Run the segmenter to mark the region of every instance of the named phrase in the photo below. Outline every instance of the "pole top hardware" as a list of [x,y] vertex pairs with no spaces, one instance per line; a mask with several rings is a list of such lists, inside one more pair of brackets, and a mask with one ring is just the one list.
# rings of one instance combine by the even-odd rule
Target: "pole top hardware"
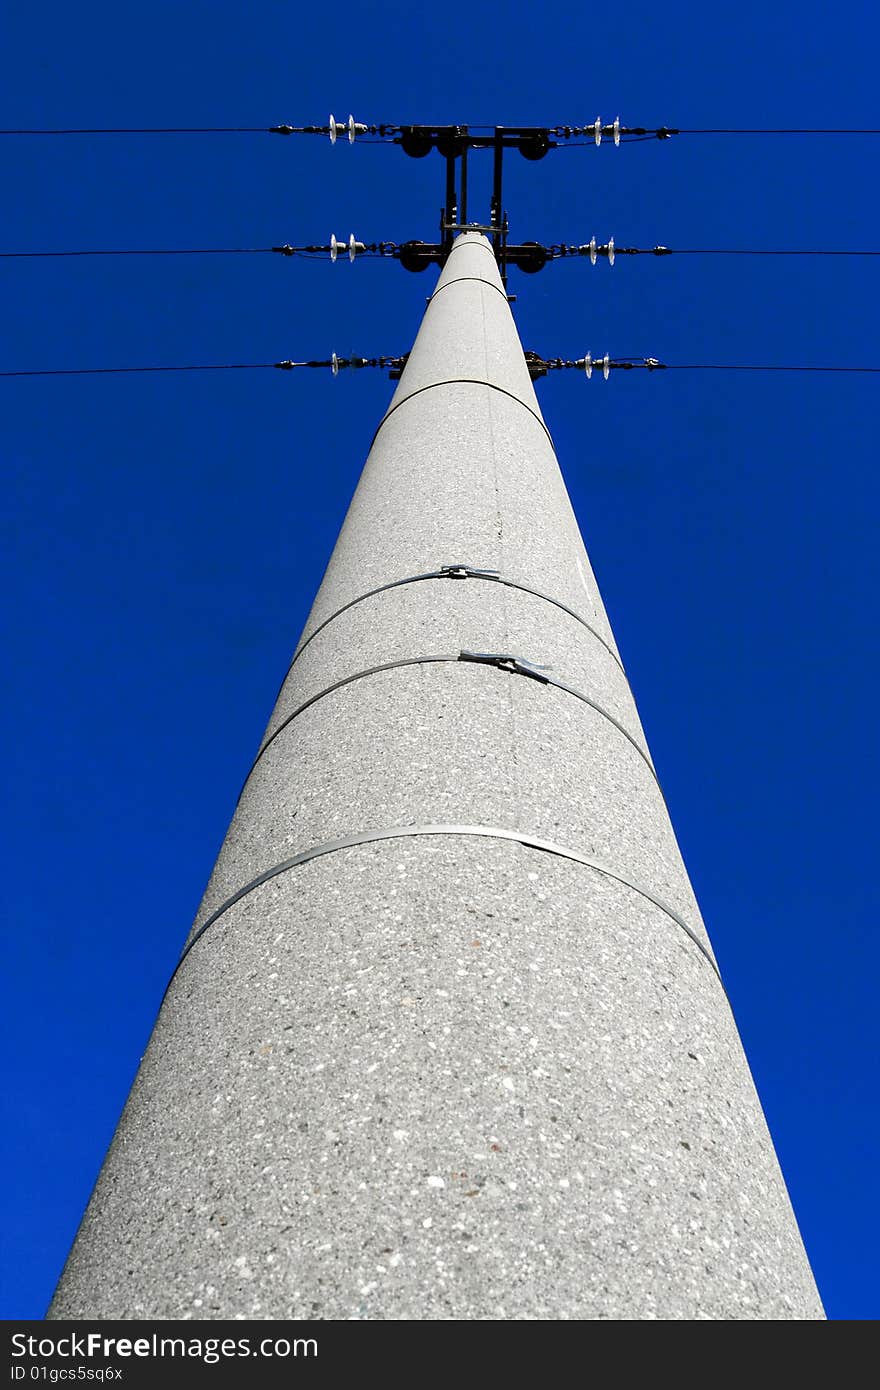
[[435,149],[444,158],[456,158],[469,149],[493,149],[500,134],[505,148],[516,148],[526,158],[533,161],[543,158],[555,144],[551,127],[483,127],[473,130],[467,124],[447,125],[410,124],[392,128],[399,132],[393,140],[411,158],[424,158]]
[[368,358],[355,356],[343,357],[333,352],[329,362],[317,362],[307,364],[317,366],[330,366],[333,376],[337,376],[340,370],[349,368],[353,369],[374,368],[390,368],[393,374],[394,370],[401,371],[408,355],[394,357],[384,356],[373,358]]
[[646,248],[616,246],[613,237],[606,244],[598,244],[594,235],[587,244],[579,244],[558,243],[546,248],[548,260],[569,257],[589,257],[592,265],[596,264],[599,257],[605,257],[612,266],[618,255],[639,255],[648,254],[656,256],[665,256],[673,254],[672,248],[662,245]]
[[[413,240],[402,243],[391,253],[406,270],[417,273],[427,269],[430,264],[444,264],[449,254],[446,242],[434,243]],[[525,273],[532,274],[541,270],[552,256],[550,251],[537,242],[525,242],[520,244],[507,244],[505,250],[506,264],[515,266]],[[480,228],[470,225],[459,228],[454,225],[444,224],[444,231],[482,231],[494,237],[497,233],[497,228]]]
[[573,369],[583,371],[589,380],[595,371],[600,372],[607,381],[612,370],[627,371],[641,369],[651,371],[667,369],[667,364],[654,357],[632,358],[613,358],[607,352],[601,357],[595,357],[588,351],[583,358],[572,360],[559,357],[547,359],[531,351],[524,353],[532,380],[545,375],[550,371]]
[[619,116],[610,124],[604,124],[598,116],[594,123],[582,127],[561,125],[549,128],[548,133],[558,140],[591,138],[597,146],[601,144],[603,138],[610,138],[616,147],[620,145],[622,136],[638,138],[653,137],[662,140],[681,133],[679,128],[661,126],[660,128],[632,127],[621,125]]
[[398,356],[383,356],[370,358],[355,356],[341,356],[333,352],[329,359],[299,361],[283,360],[270,365],[281,370],[292,370],[298,368],[329,368],[335,378],[341,370],[372,368],[388,369],[390,378],[394,380],[399,379],[409,355],[408,353]]
[[564,367],[582,368],[585,372],[587,379],[591,378],[593,371],[601,369],[603,377],[607,381],[612,370],[625,370],[644,369],[650,371],[666,369],[666,365],[655,357],[612,359],[607,352],[601,359],[594,359],[588,351],[582,360],[575,362],[565,362],[558,364]]
[[[436,151],[446,163],[445,200],[441,213],[439,242],[407,241],[391,252],[408,271],[422,271],[430,264],[445,265],[457,233],[479,231],[490,238],[506,294],[508,265],[514,265],[527,274],[538,273],[550,259],[566,255],[589,255],[594,266],[601,255],[613,266],[616,252],[613,239],[600,246],[594,237],[585,247],[545,247],[537,242],[524,242],[516,247],[509,244],[509,219],[503,205],[503,158],[506,150],[515,149],[532,163],[543,159],[551,150],[571,141],[599,145],[606,139],[616,147],[625,141],[655,136],[661,140],[679,132],[670,126],[653,129],[622,126],[619,115],[608,125],[598,116],[592,124],[583,126],[470,126],[466,124],[412,124],[372,126],[355,122],[351,115],[345,125],[331,116],[328,131],[332,144],[345,132],[351,144],[359,133],[377,134],[382,142],[397,144],[411,158],[421,159]],[[468,217],[468,156],[475,151],[491,151],[494,160],[489,221],[474,221]],[[667,253],[665,248],[656,248],[655,255]],[[625,248],[631,255],[635,248]]]
[[[573,143],[601,145],[605,140],[618,147],[625,142],[653,137],[664,139],[681,132],[671,127],[648,128],[623,126],[618,115],[609,125],[599,117],[585,126],[470,126],[466,124],[368,124],[356,121],[351,113],[344,122],[331,113],[327,127],[271,126],[276,133],[326,133],[334,146],[344,135],[352,145],[359,135],[367,135],[373,143],[397,144],[410,158],[422,159],[435,151],[445,162],[445,199],[441,210],[438,242],[411,240],[401,243],[359,243],[351,233],[346,243],[332,235],[328,251],[332,263],[347,249],[350,263],[362,254],[393,257],[408,271],[421,272],[431,264],[445,265],[458,234],[476,232],[489,238],[506,294],[509,265],[531,275],[541,271],[551,259],[587,255],[594,267],[601,256],[613,267],[617,255],[647,254],[639,247],[617,247],[613,238],[601,245],[594,235],[587,244],[575,245],[563,243],[547,246],[531,240],[511,245],[509,237],[509,218],[503,202],[503,167],[505,151],[516,149],[529,162],[541,161],[552,149]],[[490,151],[493,162],[489,218],[471,218],[468,212],[468,156],[479,151]],[[279,254],[318,253],[322,247],[273,246]],[[658,246],[651,251],[656,256],[672,254],[668,247]]]
[[352,232],[347,241],[338,241],[334,234],[331,234],[329,245],[330,262],[335,263],[341,250],[347,251],[350,263],[354,263],[357,255],[364,253],[367,249],[365,244],[357,240]]
[[347,122],[337,122],[331,112],[327,129],[331,144],[335,144],[340,133],[346,133],[349,144],[354,144],[356,135],[365,133],[369,130],[366,124],[356,122],[350,113]]

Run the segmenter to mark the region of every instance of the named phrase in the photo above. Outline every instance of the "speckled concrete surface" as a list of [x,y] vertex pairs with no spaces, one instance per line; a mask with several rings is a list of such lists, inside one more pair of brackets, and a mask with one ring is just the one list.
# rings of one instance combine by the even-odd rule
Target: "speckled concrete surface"
[[[173,983],[51,1309],[51,1317],[777,1319],[823,1316],[729,1006],[710,964],[672,918],[639,893],[587,867],[502,840],[420,836],[345,849],[277,876],[230,907],[192,948]],[[661,898],[707,940],[655,773],[611,719],[569,694],[497,668],[451,663],[402,667],[368,676],[322,697],[277,732],[250,775],[193,928],[279,859],[351,832],[428,822],[505,826],[591,855]],[[375,442],[303,636],[371,587],[457,562],[494,570],[567,603],[617,650],[526,369],[492,256],[477,235],[460,238]],[[304,701],[373,664],[471,648],[518,653],[584,693],[648,752],[627,679],[595,633],[544,600],[480,580],[435,579],[376,595],[332,621],[291,665],[266,733],[269,738]]]

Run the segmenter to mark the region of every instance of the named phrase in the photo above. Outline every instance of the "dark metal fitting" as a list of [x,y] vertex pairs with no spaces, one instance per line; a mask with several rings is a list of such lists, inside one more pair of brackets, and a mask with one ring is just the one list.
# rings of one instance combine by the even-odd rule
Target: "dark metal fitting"
[[533,136],[521,137],[518,146],[520,154],[529,161],[538,161],[544,158],[552,146],[548,131],[539,130]]
[[549,683],[548,678],[541,673],[552,668],[536,665],[512,654],[500,653],[490,653],[462,650],[459,654],[459,661],[490,665],[500,669],[530,677],[542,683]]
[[271,248],[273,252],[288,256],[292,256],[295,254],[295,250],[293,246],[289,244],[285,244],[278,246],[274,246]]
[[389,379],[395,381],[400,379],[409,356],[408,352],[398,357],[391,360],[389,364]]
[[498,575],[500,571],[489,569],[478,569],[462,564],[448,564],[440,567],[441,573],[448,577],[457,578],[462,578],[492,576]]
[[412,158],[422,158],[429,155],[434,146],[434,138],[429,128],[417,126],[401,126],[398,140],[404,152]]
[[429,264],[440,262],[443,258],[444,252],[442,246],[413,240],[402,244],[394,253],[404,269],[414,272],[420,272],[426,270]]
[[524,356],[531,380],[535,381],[546,375],[548,369],[550,364],[542,357],[538,354],[530,350],[525,350]]

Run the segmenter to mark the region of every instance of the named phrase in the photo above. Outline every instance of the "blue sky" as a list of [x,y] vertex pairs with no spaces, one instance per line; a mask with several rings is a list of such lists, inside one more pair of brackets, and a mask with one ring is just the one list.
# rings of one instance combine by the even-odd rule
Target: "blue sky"
[[[256,746],[392,386],[379,374],[232,374],[0,381],[3,540],[6,883],[4,1038],[4,1315],[43,1315]],[[720,961],[826,1307],[834,1319],[877,1317],[876,902],[876,388],[871,377],[636,373],[587,382],[564,373],[538,390],[625,660],[688,864]],[[155,2],[149,7],[10,4],[0,22],[0,126],[267,125],[355,114],[359,120],[584,123],[597,117],[653,126],[880,126],[876,97],[877,7],[810,3],[540,8],[521,3],[454,9],[450,25],[430,7]],[[1,141],[0,249],[267,245],[357,234],[363,240],[434,238],[442,166],[388,149],[254,135]],[[270,256],[1,262],[2,368],[254,360],[407,350],[430,283],[389,263],[315,264]],[[564,150],[536,166],[512,158],[506,199],[516,238],[689,246],[878,246],[878,139],[685,137],[661,144]],[[876,331],[880,261],[697,258],[561,264],[511,282],[523,344],[547,355],[648,354],[670,361],[880,363]],[[472,210],[487,194],[487,171],[471,178]]]

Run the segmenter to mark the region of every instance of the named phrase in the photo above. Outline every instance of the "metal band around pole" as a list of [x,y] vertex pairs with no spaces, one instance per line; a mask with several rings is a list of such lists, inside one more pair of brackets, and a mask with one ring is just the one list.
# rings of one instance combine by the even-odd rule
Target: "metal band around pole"
[[469,276],[461,276],[448,280],[442,285],[437,287],[428,300],[429,306],[439,294],[453,285],[465,282],[474,282],[482,285],[486,288],[490,288],[501,295],[507,303],[508,298],[503,289],[488,282],[480,277],[471,275]]
[[367,591],[343,605],[320,623],[302,643],[292,659],[279,689],[279,694],[293,666],[313,639],[338,617],[367,599],[396,588],[429,580],[454,579],[475,579],[499,584],[540,599],[558,608],[578,622],[597,639],[624,673],[624,667],[618,655],[604,637],[578,612],[552,596],[503,575],[496,571],[467,566],[449,564],[434,570],[388,582]]
[[555,453],[552,437],[543,419],[527,403],[510,391],[484,379],[460,378],[452,378],[429,383],[416,389],[391,406],[380,422],[371,441],[372,448],[381,430],[394,413],[410,401],[424,393],[438,388],[462,384],[479,386],[505,396],[517,403],[537,422],[546,435]]
[[422,655],[379,664],[344,677],[311,696],[285,717],[259,749],[242,788],[242,792],[259,761],[280,733],[300,715],[323,698],[354,682],[385,671],[417,665],[454,663],[477,664],[492,666],[512,674],[522,675],[570,694],[594,710],[615,727],[635,749],[659,784],[656,771],[648,754],[621,722],[583,692],[547,674],[546,669],[513,655],[463,650],[457,653]]
[[314,846],[278,863],[249,882],[221,904],[204,922],[186,946],[168,983],[163,1001],[180,969],[195,945],[226,911],[255,889],[274,878],[312,860],[344,849],[381,841],[413,836],[475,836],[506,840],[584,865],[630,889],[662,911],[685,933],[711,967],[720,982],[720,974],[712,956],[686,921],[660,897],[597,860],[553,842],[534,837],[524,832],[499,827],[427,823],[365,831]]

